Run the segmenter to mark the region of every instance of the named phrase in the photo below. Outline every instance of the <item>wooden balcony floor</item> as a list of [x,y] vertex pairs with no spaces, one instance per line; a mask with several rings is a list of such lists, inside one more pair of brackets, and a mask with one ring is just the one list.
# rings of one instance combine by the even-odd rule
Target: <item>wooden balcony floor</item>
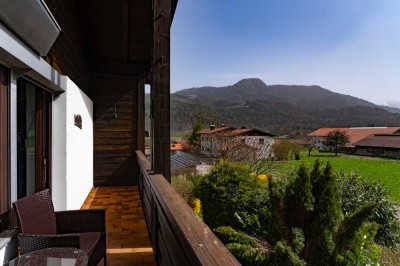
[[[128,187],[105,187],[93,188],[89,194],[85,202],[82,206],[82,209],[87,209],[106,208],[107,250],[108,261],[107,265],[111,266],[134,265],[156,265],[153,254],[153,252],[149,238],[141,204],[139,193],[137,186],[132,186]],[[98,265],[103,265],[102,262]]]

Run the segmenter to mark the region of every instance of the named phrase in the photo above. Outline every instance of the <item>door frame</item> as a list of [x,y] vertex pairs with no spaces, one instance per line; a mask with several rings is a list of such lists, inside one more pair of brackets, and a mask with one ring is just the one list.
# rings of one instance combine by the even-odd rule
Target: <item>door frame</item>
[[[44,86],[25,76],[21,76],[16,69],[12,69],[11,71],[9,83],[10,83],[10,104],[9,108],[10,114],[10,136],[9,134],[10,143],[10,203],[17,201],[18,190],[17,157],[18,152],[17,147],[17,80],[21,78],[28,82],[49,93],[45,93],[48,103],[45,108],[48,113],[47,118],[47,132],[46,132],[48,143],[46,148],[47,158],[46,157],[47,165],[46,171],[47,177],[47,182],[46,187],[51,188],[51,162],[52,118],[52,100],[53,96],[52,91],[48,89]],[[37,174],[43,167],[43,160],[38,165],[38,153],[36,153],[35,178],[35,190],[41,187],[41,182],[38,182],[37,178]],[[12,217],[12,224],[16,225],[15,217]],[[39,126],[44,122],[41,119]],[[39,140],[36,137],[36,145]],[[38,121],[36,121],[36,126],[38,126]],[[38,115],[36,111],[36,119]],[[41,159],[44,157],[39,155]]]
[[51,129],[52,125],[51,123],[52,119],[51,112],[51,94],[41,87],[34,84],[34,85],[42,90],[36,90],[35,104],[36,114],[35,122],[36,120],[36,135],[35,142],[36,140],[35,169],[35,188],[36,192],[40,191],[47,188],[50,188],[51,174],[51,148]]

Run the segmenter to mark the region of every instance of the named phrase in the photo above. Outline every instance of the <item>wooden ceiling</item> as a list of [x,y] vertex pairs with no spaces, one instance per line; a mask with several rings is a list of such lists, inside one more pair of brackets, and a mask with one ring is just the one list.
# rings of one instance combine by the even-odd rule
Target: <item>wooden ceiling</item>
[[[69,76],[80,88],[87,92],[89,88],[91,74],[96,73],[135,76],[139,65],[149,69],[152,61],[153,37],[153,23],[152,0],[44,0],[61,28],[61,33],[47,56],[44,57],[54,68],[62,74]],[[172,0],[173,14],[177,5],[177,0]]]
[[114,70],[118,62],[123,63],[122,65],[126,65],[130,63],[139,64],[149,64],[151,60],[152,42],[152,23],[153,19],[152,8],[152,1],[134,0],[99,0],[95,1],[91,0],[83,0],[81,6],[80,15],[87,42],[87,47],[92,67],[96,69],[100,63],[110,63]]

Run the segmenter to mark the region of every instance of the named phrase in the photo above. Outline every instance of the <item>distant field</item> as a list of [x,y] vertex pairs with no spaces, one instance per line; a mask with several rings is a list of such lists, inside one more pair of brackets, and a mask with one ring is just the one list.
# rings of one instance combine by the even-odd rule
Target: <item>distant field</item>
[[305,162],[307,165],[312,166],[315,160],[319,159],[324,162],[329,161],[333,167],[335,171],[343,170],[345,172],[349,173],[353,171],[356,171],[362,175],[372,180],[379,180],[384,186],[388,188],[391,194],[391,198],[400,204],[400,160],[395,160],[376,158],[354,156],[342,154],[338,154],[338,157],[335,157],[334,153],[330,153],[313,151],[310,158],[304,150],[301,154],[301,160],[299,161],[294,160],[287,163],[287,167],[290,168],[299,165],[301,161]]

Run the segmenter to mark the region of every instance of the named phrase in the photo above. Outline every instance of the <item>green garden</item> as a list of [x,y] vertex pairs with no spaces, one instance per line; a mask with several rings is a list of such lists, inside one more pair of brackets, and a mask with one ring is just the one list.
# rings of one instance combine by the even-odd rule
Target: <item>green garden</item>
[[300,151],[300,160],[292,160],[285,162],[281,162],[284,167],[280,167],[278,172],[287,171],[299,165],[302,161],[308,166],[312,166],[314,162],[318,159],[322,162],[327,162],[329,161],[335,171],[342,171],[346,173],[357,172],[362,176],[372,181],[378,181],[389,190],[391,199],[399,203],[400,203],[400,160],[377,158],[348,155],[339,153],[336,158],[334,153],[313,151],[309,157],[307,151]]
[[188,203],[243,265],[323,265],[374,265],[400,265],[400,222],[396,213],[396,207],[400,199],[399,179],[400,161],[374,158],[367,158],[340,154],[336,157],[333,153],[321,153],[313,151],[310,158],[307,152],[301,151],[295,156],[287,156],[288,160],[277,161],[269,165],[264,174],[258,175],[246,163],[235,163],[222,160],[216,163],[211,172],[204,176],[189,174],[185,176],[173,177],[172,184]]

